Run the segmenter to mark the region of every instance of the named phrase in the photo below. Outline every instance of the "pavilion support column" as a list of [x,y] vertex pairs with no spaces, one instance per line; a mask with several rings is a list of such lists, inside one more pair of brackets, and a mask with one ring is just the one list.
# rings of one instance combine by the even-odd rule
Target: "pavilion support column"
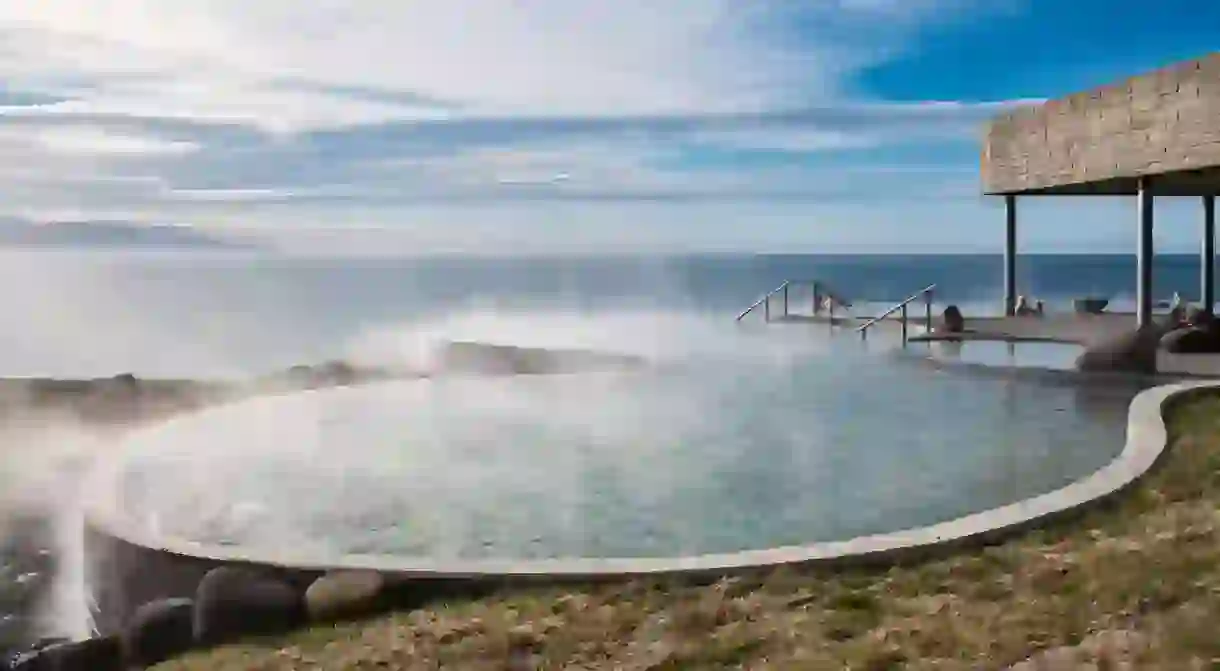
[[1200,299],[1203,307],[1211,311],[1215,304],[1215,195],[1206,195],[1202,197],[1204,217],[1203,236],[1201,251],[1201,288]]
[[1004,254],[1004,315],[1009,316],[1015,315],[1016,305],[1016,266],[1017,234],[1017,220],[1016,195],[1005,195],[1006,227],[1006,238]]
[[1139,221],[1137,257],[1137,325],[1142,328],[1152,324],[1152,310],[1153,304],[1152,291],[1154,207],[1154,199],[1149,178],[1143,176],[1139,181],[1138,189]]

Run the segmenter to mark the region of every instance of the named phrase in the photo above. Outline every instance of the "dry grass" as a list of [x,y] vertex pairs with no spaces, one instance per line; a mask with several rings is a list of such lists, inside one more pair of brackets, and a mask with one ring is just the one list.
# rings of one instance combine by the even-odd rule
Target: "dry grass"
[[711,587],[641,584],[509,594],[484,600],[447,603],[361,622],[320,627],[277,640],[227,647],[162,665],[159,670],[201,671],[315,669],[683,669],[1003,669],[1044,650],[1064,666],[1026,668],[1173,669],[1220,668],[1220,488],[1220,396],[1205,396],[1183,402],[1170,413],[1172,451],[1162,467],[1115,505],[1058,528],[1031,533],[994,547],[941,560],[880,570],[838,572],[781,570],[759,578],[727,579]]

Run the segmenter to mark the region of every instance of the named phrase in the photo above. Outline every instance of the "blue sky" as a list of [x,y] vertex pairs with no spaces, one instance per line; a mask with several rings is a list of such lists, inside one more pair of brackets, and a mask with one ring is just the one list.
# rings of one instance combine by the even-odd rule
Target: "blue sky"
[[[665,4],[652,0],[318,0],[311,2],[224,0],[59,0],[0,7],[0,146],[8,160],[0,169],[0,214],[38,221],[68,218],[187,224],[210,236],[254,240],[289,252],[418,253],[459,251],[484,253],[652,250],[825,251],[987,251],[999,249],[1003,220],[997,204],[978,195],[979,136],[985,120],[1012,104],[1069,93],[1210,51],[1220,42],[1220,6],[1193,0],[1162,0],[1153,7],[1128,0],[689,0]],[[1134,245],[1134,204],[1123,199],[1045,200],[1023,204],[1021,240],[1027,249],[1129,251]],[[1194,250],[1198,203],[1177,200],[1160,205],[1158,239],[1164,249]]]

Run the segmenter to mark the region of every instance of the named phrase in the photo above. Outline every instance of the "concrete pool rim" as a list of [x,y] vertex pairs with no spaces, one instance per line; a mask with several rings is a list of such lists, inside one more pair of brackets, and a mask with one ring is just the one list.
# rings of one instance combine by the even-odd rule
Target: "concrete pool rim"
[[450,581],[510,581],[533,580],[546,582],[597,581],[634,578],[716,576],[795,565],[891,563],[972,542],[983,543],[1047,523],[1063,515],[1080,512],[1125,490],[1153,467],[1168,447],[1164,411],[1173,400],[1209,389],[1220,389],[1220,380],[1161,385],[1139,393],[1129,405],[1126,442],[1120,454],[1102,468],[1059,489],[1010,504],[926,526],[836,541],[734,552],[672,557],[438,560],[379,554],[347,554],[328,556],[295,552],[290,547],[276,553],[253,552],[246,548],[202,544],[175,537],[154,535],[99,501],[103,491],[111,491],[125,459],[106,460],[112,467],[94,469],[86,482],[84,516],[86,530],[145,550],[217,564],[252,564],[291,571],[324,572],[339,569],[374,570],[394,579]]

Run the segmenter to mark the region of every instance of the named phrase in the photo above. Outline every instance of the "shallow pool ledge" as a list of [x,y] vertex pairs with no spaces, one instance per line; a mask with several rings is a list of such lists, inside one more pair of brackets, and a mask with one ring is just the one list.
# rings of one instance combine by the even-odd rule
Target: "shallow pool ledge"
[[85,550],[97,624],[103,632],[119,627],[140,604],[157,598],[191,596],[204,572],[222,564],[261,565],[300,585],[333,568],[366,569],[383,572],[390,582],[466,588],[522,582],[595,582],[649,576],[708,578],[784,565],[888,563],[950,550],[963,544],[988,542],[1083,510],[1123,491],[1153,467],[1168,447],[1164,409],[1173,398],[1208,388],[1220,389],[1220,381],[1173,384],[1149,389],[1136,396],[1129,408],[1126,445],[1120,454],[1103,468],[1060,489],[1022,501],[928,526],[838,541],[730,553],[660,558],[583,558],[577,559],[440,561],[399,556],[356,554],[328,556],[295,552],[289,547],[276,554],[255,554],[236,548],[199,544],[179,538],[150,535],[142,526],[124,518],[105,496],[114,489],[118,472],[116,467],[98,468],[89,478],[84,519]]

